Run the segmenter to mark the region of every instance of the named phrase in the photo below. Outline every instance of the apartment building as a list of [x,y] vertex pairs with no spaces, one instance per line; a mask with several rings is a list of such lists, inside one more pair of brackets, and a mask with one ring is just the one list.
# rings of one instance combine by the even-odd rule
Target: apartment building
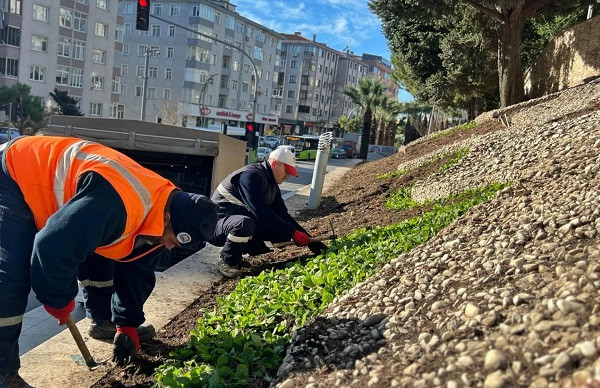
[[283,133],[312,134],[320,133],[326,128],[332,128],[337,121],[332,115],[332,110],[334,94],[334,85],[338,62],[341,53],[316,40],[316,34],[311,40],[303,36],[300,31],[293,34],[284,34],[285,39],[282,44],[281,57],[281,72],[278,81],[278,86],[281,91],[281,109],[280,126]]
[[[135,30],[136,3],[124,1],[124,42],[122,52],[115,55],[120,67],[120,97],[117,107],[118,117],[135,119],[140,117],[144,82],[146,76],[145,116],[144,120],[191,127],[221,126],[226,123],[228,127],[243,127],[245,122],[253,121],[270,126],[278,124],[278,109],[274,110],[271,97],[278,70],[281,35],[235,13],[235,6],[226,1],[151,1],[151,14],[169,21],[169,23],[151,17],[148,32]],[[254,95],[257,99],[256,110],[256,119],[252,120]],[[252,62],[256,67],[257,78],[255,94],[255,74]],[[178,26],[182,26],[203,34],[199,35]],[[223,40],[227,45],[210,38]]]
[[52,0],[38,0],[34,2],[17,0],[1,0],[0,5],[2,12],[2,29],[0,35],[0,86],[11,86],[17,83],[28,84],[31,88],[31,94],[39,99],[48,112],[56,106],[48,94],[55,89],[66,91],[79,102],[82,113],[91,116],[108,116],[108,109],[112,102],[118,100],[118,94],[111,93],[111,82],[119,70],[114,63],[114,52],[122,50],[122,18],[118,16],[117,2],[106,0],[64,0],[59,3]]
[[388,60],[380,56],[369,54],[364,53],[362,56],[362,61],[368,65],[368,72],[367,76],[371,78],[377,79],[381,81],[386,85],[387,85],[388,91],[391,96],[397,96],[398,91],[398,87],[396,83],[392,80],[392,63]]
[[352,102],[351,99],[343,92],[349,87],[357,87],[360,79],[367,77],[368,71],[368,65],[364,62],[360,56],[354,56],[351,52],[341,53],[339,58],[335,80],[334,89],[334,96],[331,115],[336,122],[343,115],[349,118],[358,116],[360,113],[360,107]]

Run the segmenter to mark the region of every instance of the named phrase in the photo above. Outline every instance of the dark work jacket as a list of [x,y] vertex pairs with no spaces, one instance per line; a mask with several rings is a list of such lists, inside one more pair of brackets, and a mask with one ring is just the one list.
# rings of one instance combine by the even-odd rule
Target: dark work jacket
[[222,218],[228,215],[244,215],[254,219],[258,235],[265,241],[277,242],[290,240],[295,230],[306,232],[289,213],[282,198],[280,189],[274,178],[271,168],[265,160],[265,162],[248,165],[236,170],[224,179],[212,195],[211,200],[220,205],[219,217]]

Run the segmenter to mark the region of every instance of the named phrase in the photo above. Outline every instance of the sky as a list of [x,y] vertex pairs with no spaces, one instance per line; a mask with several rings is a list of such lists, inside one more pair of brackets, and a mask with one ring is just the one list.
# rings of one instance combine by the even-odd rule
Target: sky
[[[231,0],[237,7],[237,11],[241,15],[280,33],[288,33],[301,32],[303,36],[311,39],[315,33],[317,42],[324,43],[335,50],[342,51],[347,48],[356,55],[361,55],[365,53],[382,56],[390,61],[391,56],[386,40],[382,33],[380,20],[368,9],[367,0]],[[402,90],[398,95],[401,101],[411,100],[413,96]]]

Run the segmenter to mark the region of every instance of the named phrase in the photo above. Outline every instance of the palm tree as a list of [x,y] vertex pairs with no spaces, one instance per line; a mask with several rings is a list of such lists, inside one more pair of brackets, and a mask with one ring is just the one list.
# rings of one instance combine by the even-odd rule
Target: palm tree
[[381,81],[369,78],[364,78],[359,80],[358,87],[348,87],[343,93],[349,96],[353,103],[359,105],[362,109],[364,113],[363,118],[361,141],[361,145],[359,154],[359,158],[366,160],[371,132],[373,109],[377,104],[386,89],[384,85]]
[[396,124],[397,117],[402,111],[402,107],[398,100],[388,95],[384,95],[377,108],[379,125],[379,129],[377,139],[377,144],[393,147],[397,128],[397,122]]

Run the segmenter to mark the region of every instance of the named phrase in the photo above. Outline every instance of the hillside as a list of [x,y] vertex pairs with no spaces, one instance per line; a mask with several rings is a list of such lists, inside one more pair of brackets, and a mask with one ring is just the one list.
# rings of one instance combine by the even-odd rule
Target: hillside
[[[594,82],[502,111],[506,127],[489,114],[480,117],[475,128],[453,129],[421,139],[390,158],[358,165],[326,193],[318,210],[301,212],[297,218],[314,234],[329,234],[329,220],[333,220],[335,231],[342,237],[355,230],[397,223],[429,210],[435,200],[493,182],[510,183],[496,198],[477,206],[426,243],[399,257],[390,257],[382,270],[332,303],[323,314],[298,330],[277,377],[281,387],[382,386],[480,386],[493,387],[523,385],[545,386],[559,380],[564,386],[594,376],[600,338],[600,247],[598,237],[600,230],[600,82]],[[157,339],[145,345],[136,365],[111,370],[96,386],[150,386],[153,368],[165,361],[169,351],[187,341],[189,331],[194,328],[199,308],[215,306],[215,296],[228,294],[238,282],[224,279],[160,332]],[[282,267],[288,261],[310,259],[305,248],[291,248],[253,259],[257,270]],[[414,205],[405,210],[387,210],[383,204],[399,189],[411,187]]]

